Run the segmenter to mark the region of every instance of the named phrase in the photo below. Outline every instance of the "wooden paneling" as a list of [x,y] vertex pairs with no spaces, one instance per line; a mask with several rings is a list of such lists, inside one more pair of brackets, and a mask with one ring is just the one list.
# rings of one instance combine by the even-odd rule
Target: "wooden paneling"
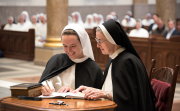
[[35,39],[35,33],[34,29],[30,29],[29,32],[25,32],[11,31],[0,30],[0,49],[3,53],[4,56],[9,58],[13,58],[25,60],[33,60],[34,58]]

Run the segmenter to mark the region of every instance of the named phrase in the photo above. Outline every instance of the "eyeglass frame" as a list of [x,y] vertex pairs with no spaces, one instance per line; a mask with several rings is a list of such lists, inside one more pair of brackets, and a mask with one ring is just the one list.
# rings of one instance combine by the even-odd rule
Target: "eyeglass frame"
[[101,41],[100,39],[100,41],[96,38],[95,37],[96,42],[101,44],[105,42],[106,41],[108,40]]

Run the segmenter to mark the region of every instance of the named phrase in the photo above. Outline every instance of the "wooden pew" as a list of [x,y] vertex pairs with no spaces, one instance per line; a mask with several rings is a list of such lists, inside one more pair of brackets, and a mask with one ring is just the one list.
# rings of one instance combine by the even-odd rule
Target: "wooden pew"
[[33,29],[29,29],[29,32],[25,32],[13,31],[0,30],[0,49],[3,53],[4,57],[11,58],[26,60],[32,61],[34,58],[35,41],[35,30]]
[[[157,69],[161,67],[169,67],[174,68],[175,65],[178,64],[180,65],[180,42],[165,39],[163,36],[159,35],[150,35],[152,36],[148,38],[130,37],[129,38],[136,50],[144,64],[148,73],[149,73],[151,65],[151,59],[155,59],[156,60],[156,64],[155,68]],[[96,35],[90,34],[90,31],[88,31],[89,33],[91,42],[93,49],[95,60],[104,72],[104,70],[108,61],[109,57],[108,55],[103,55],[100,50],[101,49],[97,48],[97,44],[95,40]],[[179,71],[178,80],[176,81],[180,82],[180,73]],[[96,33],[94,32],[93,32],[94,34]]]

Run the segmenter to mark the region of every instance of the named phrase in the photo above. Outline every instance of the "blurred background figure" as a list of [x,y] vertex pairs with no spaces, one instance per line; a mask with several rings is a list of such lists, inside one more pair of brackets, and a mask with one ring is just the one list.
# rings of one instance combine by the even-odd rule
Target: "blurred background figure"
[[114,16],[110,15],[107,15],[106,17],[106,21],[110,20],[108,19],[113,19],[114,21]]
[[39,42],[37,42],[36,46],[39,47],[43,47],[43,45],[44,45],[47,34],[47,18],[45,14],[43,14],[43,16],[42,14],[40,18],[41,20],[41,24],[40,22],[38,27],[40,28],[38,28],[39,32],[39,37],[37,38]]
[[178,31],[180,32],[180,20],[178,20],[177,25],[178,26],[176,26]]
[[29,27],[31,26],[25,24],[25,16],[21,14],[22,15],[19,15],[18,19],[19,17],[19,21],[16,26],[15,31],[23,31],[28,32],[29,31]]
[[68,16],[68,24],[71,24],[72,22],[72,17],[70,16]]
[[93,16],[89,14],[89,15],[86,16],[86,18],[84,26],[85,29],[93,29],[94,27]]
[[149,27],[148,32],[151,33],[151,31],[157,28],[158,27],[157,22],[157,21],[159,17],[159,15],[155,13],[154,13],[152,17],[153,17],[154,23],[152,23]]
[[15,21],[13,17],[11,16],[9,16],[8,19],[8,24],[5,25],[4,30],[11,30],[11,31],[15,30],[16,26],[16,24],[14,24]]
[[154,23],[154,21],[151,17],[151,15],[152,14],[148,13],[146,14],[146,18],[142,20],[142,24],[145,26],[149,26]]
[[23,15],[24,15],[25,20],[24,24],[28,26],[26,27],[30,27],[32,23],[30,22],[29,15],[27,11],[24,11],[20,14]]
[[36,38],[38,36],[40,36],[39,25],[38,21],[38,17],[35,15],[33,15],[32,18],[32,23],[30,28],[35,29],[35,34]]
[[169,19],[168,22],[168,30],[164,35],[163,37],[167,39],[171,39],[169,38],[173,35],[180,35],[180,33],[177,29],[176,31],[175,24],[175,22],[171,19]]
[[82,20],[81,15],[79,12],[73,12],[72,14],[73,18],[72,16],[73,20],[73,23],[81,25],[83,28],[84,26],[84,24]]
[[104,19],[102,15],[100,14],[98,14],[97,21],[97,25],[99,25],[103,23],[104,23]]
[[137,37],[148,38],[149,36],[149,35],[148,31],[143,28],[141,28],[142,26],[141,20],[139,18],[136,22],[136,27],[135,25],[136,29],[131,30],[129,34],[129,36],[133,37]]
[[96,13],[94,13],[92,14],[93,18],[93,23],[94,27],[97,27],[98,23],[97,22],[98,14]]
[[156,34],[163,35],[168,31],[168,29],[163,22],[161,18],[158,18],[157,23],[158,27],[154,30],[152,30],[152,34]]
[[118,22],[119,22],[118,16],[117,16],[116,12],[112,11],[111,13],[110,11],[110,15],[114,16],[114,20]]
[[133,18],[133,14],[132,11],[127,11],[126,15],[130,16],[130,20],[135,24],[136,24],[136,20]]
[[121,24],[125,27],[134,27],[136,23],[137,22],[133,22],[130,17],[129,15],[125,15],[123,20]]

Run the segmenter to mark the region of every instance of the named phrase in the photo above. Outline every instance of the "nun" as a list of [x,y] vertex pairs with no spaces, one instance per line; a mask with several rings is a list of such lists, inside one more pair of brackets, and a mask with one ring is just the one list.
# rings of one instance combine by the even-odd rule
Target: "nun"
[[142,24],[145,26],[149,26],[154,23],[154,21],[151,17],[151,13],[147,13],[146,16],[146,18],[142,20]]
[[110,15],[107,15],[106,17],[106,21],[110,20],[111,19],[115,20],[114,19],[114,16]]
[[38,30],[41,38],[39,41],[40,42],[38,46],[40,47],[44,47],[42,46],[44,45],[47,34],[47,18],[45,14],[43,14],[43,16],[42,14],[40,18],[41,20],[41,24],[40,22],[38,28],[39,26]]
[[85,29],[93,29],[94,27],[94,26],[93,22],[94,24],[93,20],[93,16],[89,14],[89,15],[86,16],[86,18],[84,26]]
[[136,29],[131,30],[129,34],[130,37],[135,37],[148,38],[149,36],[149,34],[147,30],[143,28],[142,29],[142,24],[141,19],[138,19],[136,22],[136,27],[135,25]]
[[72,22],[72,17],[70,16],[68,16],[68,24],[71,24]]
[[[102,87],[102,80],[103,76],[102,72],[100,68],[97,64],[94,59],[92,48],[89,37],[87,33],[83,27],[77,24],[71,24],[66,26],[62,32],[61,37],[62,42],[65,53],[61,54],[54,55],[54,56],[50,58],[42,75],[39,82],[45,85],[46,86],[42,88],[42,94],[45,95],[49,95],[54,91],[62,93],[63,92],[71,91],[77,88],[82,85],[101,89]],[[49,89],[46,85],[48,83],[51,89]]]
[[119,111],[155,111],[155,102],[154,104],[155,95],[152,89],[146,70],[142,61],[136,51],[125,32],[122,27],[119,23],[111,19],[100,25],[98,26],[96,31],[96,35],[97,47],[100,48],[101,52],[105,55],[109,55],[110,57],[104,73],[103,84],[102,90],[97,89],[88,87],[86,86],[81,86],[73,92],[81,92],[85,93],[85,98],[88,99],[97,99],[102,98],[114,101],[118,106],[117,106],[116,110]]
[[22,16],[23,14],[25,18],[25,22],[24,22],[26,26],[27,24],[27,27],[30,27],[32,23],[31,22],[29,18],[29,15],[27,11],[23,11],[21,14]]
[[98,14],[97,13],[93,13],[92,16],[93,16],[93,20],[94,24],[93,22],[95,28],[96,27],[98,26],[97,21]]
[[131,16],[125,15],[123,21],[120,23],[125,27],[134,27],[136,23],[137,22],[133,22],[131,18],[129,17]]
[[5,25],[4,30],[11,30],[11,31],[15,30],[16,26],[17,25],[12,22],[14,22],[14,18],[11,16],[9,16],[8,19],[8,24]]
[[98,26],[99,25],[103,23],[104,23],[104,19],[102,15],[100,14],[98,14],[97,21]]
[[72,14],[73,18],[73,22],[74,24],[78,24],[82,26],[83,28],[84,26],[84,24],[82,20],[81,15],[79,12],[73,12]]
[[25,21],[25,16],[23,15],[19,15],[18,19],[19,17],[19,21],[16,26],[15,31],[21,31],[28,32],[29,30],[29,26],[28,26],[24,23]]

